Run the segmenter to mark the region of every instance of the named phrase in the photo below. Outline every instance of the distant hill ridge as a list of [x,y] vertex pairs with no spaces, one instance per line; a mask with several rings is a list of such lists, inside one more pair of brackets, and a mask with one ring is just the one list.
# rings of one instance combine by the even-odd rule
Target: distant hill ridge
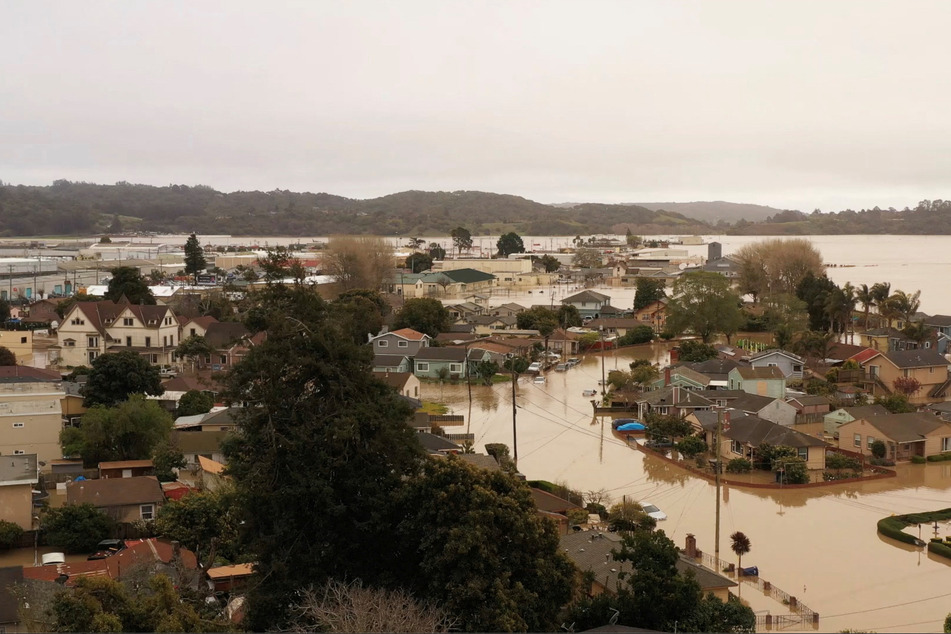
[[654,211],[661,210],[674,211],[710,224],[715,224],[720,221],[734,223],[743,220],[754,223],[765,222],[767,218],[785,210],[768,206],[720,201],[698,201],[696,202],[668,202],[632,203]]

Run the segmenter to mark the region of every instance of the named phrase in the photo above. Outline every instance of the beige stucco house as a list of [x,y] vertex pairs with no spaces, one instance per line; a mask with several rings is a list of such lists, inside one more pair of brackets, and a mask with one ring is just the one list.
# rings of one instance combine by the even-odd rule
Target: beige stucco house
[[19,455],[34,454],[41,463],[41,470],[48,470],[51,460],[62,458],[62,453],[59,436],[63,426],[62,402],[66,397],[60,372],[23,366],[2,366],[0,370],[0,455]]
[[874,396],[896,392],[895,381],[902,378],[916,379],[920,384],[920,388],[909,396],[909,403],[920,405],[943,401],[951,390],[948,360],[933,349],[914,349],[879,353],[867,358],[861,364]]
[[0,455],[0,519],[14,523],[24,530],[32,530],[32,492],[39,480],[37,470],[37,457],[33,454],[25,455]]
[[886,458],[892,460],[907,460],[914,456],[925,457],[951,451],[951,424],[930,413],[916,412],[910,413],[882,415],[856,419],[839,426],[838,447],[870,456],[872,444],[877,440],[884,442],[886,447]]
[[165,501],[165,496],[161,486],[156,478],[151,476],[75,481],[66,485],[67,505],[74,505],[89,503],[107,513],[117,522],[124,523],[153,520],[157,515],[158,509]]
[[57,333],[59,358],[58,363],[62,366],[72,366],[89,365],[102,354],[124,350],[133,350],[154,364],[171,364],[175,348],[180,342],[180,324],[171,308],[163,305],[148,306],[106,301],[97,302],[77,302],[66,315]]

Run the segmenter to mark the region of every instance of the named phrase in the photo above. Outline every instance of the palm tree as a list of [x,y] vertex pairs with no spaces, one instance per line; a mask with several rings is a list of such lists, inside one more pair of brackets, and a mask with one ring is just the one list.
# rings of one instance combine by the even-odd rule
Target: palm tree
[[742,556],[751,551],[751,541],[743,532],[737,531],[730,536],[732,541],[731,549],[738,557],[738,571],[742,569],[741,563],[742,561]]
[[855,300],[863,305],[864,313],[864,319],[863,326],[867,331],[869,328],[868,320],[871,306],[875,304],[875,299],[872,294],[871,290],[867,284],[863,284],[855,290]]
[[883,308],[883,304],[886,302],[890,295],[890,283],[886,282],[876,283],[871,287],[870,292],[872,298],[875,306],[877,307],[879,314],[881,314]]
[[908,294],[900,290],[898,290],[885,301],[890,314],[894,317],[899,318],[906,324],[910,323],[920,307],[920,290],[912,294]]
[[902,331],[903,334],[910,339],[914,340],[921,347],[925,341],[931,337],[935,330],[925,325],[923,321],[914,321],[908,323]]

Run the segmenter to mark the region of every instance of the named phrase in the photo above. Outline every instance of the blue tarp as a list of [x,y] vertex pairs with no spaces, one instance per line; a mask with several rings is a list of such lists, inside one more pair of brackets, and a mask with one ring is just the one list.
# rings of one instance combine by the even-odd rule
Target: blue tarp
[[642,424],[638,423],[629,423],[623,424],[617,427],[617,431],[644,431],[646,427]]

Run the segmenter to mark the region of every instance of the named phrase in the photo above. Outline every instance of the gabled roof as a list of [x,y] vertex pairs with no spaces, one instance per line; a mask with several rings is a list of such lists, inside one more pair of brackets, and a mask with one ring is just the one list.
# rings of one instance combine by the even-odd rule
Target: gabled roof
[[172,438],[174,445],[183,453],[188,454],[215,453],[220,451],[222,443],[226,436],[233,432],[225,431],[172,431]]
[[612,299],[607,295],[590,290],[586,290],[573,295],[572,295],[561,300],[562,304],[576,303],[579,302],[598,302],[603,303],[608,302]]
[[[724,423],[723,437],[755,447],[765,443],[774,446],[787,446],[795,448],[803,447],[824,446],[829,444],[819,439],[792,429],[755,416],[741,414],[731,409],[729,421]],[[711,412],[696,414],[703,427],[708,430],[709,421],[705,420],[712,414],[714,428],[716,424],[716,412]]]
[[841,408],[854,418],[868,418],[873,416],[888,415],[890,414],[889,410],[882,405],[878,404],[874,404],[870,405]]
[[924,319],[924,324],[928,326],[939,327],[947,327],[951,326],[951,316],[943,315],[935,315]]
[[466,356],[466,352],[464,348],[437,347],[426,347],[421,349],[415,356],[415,361],[456,361],[461,362],[465,360]]
[[490,315],[476,315],[469,318],[470,323],[477,325],[489,325],[497,322],[507,326],[513,326],[517,324],[517,319],[514,315],[510,316],[504,316],[500,315],[496,316]]
[[414,375],[410,372],[382,372],[378,371],[374,372],[374,376],[378,379],[397,390],[401,390]]
[[409,328],[404,328],[377,335],[374,339],[388,335],[393,335],[407,340],[416,341],[421,341],[430,337],[429,336]]
[[809,395],[805,395],[792,397],[787,399],[787,402],[792,403],[794,402],[798,404],[802,407],[821,405],[830,405],[831,401],[827,397],[820,395]]
[[913,350],[898,351],[883,353],[883,356],[897,367],[903,369],[907,369],[924,367],[949,366],[948,361],[941,355],[932,349],[917,349]]
[[746,412],[756,412],[760,411],[778,399],[771,397],[748,393],[744,393],[728,401],[729,407]]
[[386,354],[388,355],[375,354],[373,360],[373,367],[397,367],[406,362],[408,362],[408,357],[405,355],[396,355]]
[[753,362],[761,359],[778,355],[783,356],[797,363],[802,364],[805,362],[801,357],[781,349],[770,349],[751,356],[749,361]]
[[870,350],[867,347],[836,342],[829,345],[826,359],[829,359],[839,361],[843,361],[867,350]]
[[499,306],[495,308],[500,309],[505,309],[514,312],[521,312],[527,309],[519,304],[515,303],[506,303]]
[[250,335],[250,333],[246,327],[239,322],[221,322],[215,321],[208,324],[205,335],[205,341],[211,346],[216,349],[225,348],[238,341]]
[[733,368],[741,367],[739,363],[731,359],[724,359],[718,357],[701,362],[685,363],[683,365],[691,368],[695,371],[711,377],[721,375],[725,377]]
[[444,438],[428,432],[420,432],[415,435],[424,449],[431,453],[440,453],[457,451],[461,451],[462,447]]
[[[928,435],[940,429],[942,433],[951,436],[951,424],[932,414],[917,412],[912,413],[892,414],[871,417],[862,419],[880,431],[885,437],[898,443],[918,442],[925,440]],[[855,424],[855,420],[845,425]]]
[[471,284],[493,280],[497,276],[470,268],[457,269],[447,270],[426,274],[421,277],[422,281],[428,283],[438,282],[440,277],[445,277],[455,283]]
[[580,509],[580,506],[553,494],[533,487],[530,491],[537,510],[563,514],[570,510]]
[[208,315],[188,319],[186,318],[179,317],[179,321],[181,322],[183,327],[193,324],[202,328],[203,329],[207,329],[211,324],[219,322],[215,317]]
[[152,476],[140,476],[140,477],[104,479],[79,481],[67,484],[67,505],[90,503],[98,508],[160,502],[165,499],[162,489],[157,479]]
[[772,366],[762,367],[738,366],[735,370],[743,380],[760,380],[785,379],[784,375],[778,367]]
[[0,366],[0,383],[59,382],[63,381],[61,373],[57,371],[18,365],[11,366]]
[[860,365],[881,354],[881,352],[870,348],[865,348],[865,349],[851,356],[846,360],[852,360]]

